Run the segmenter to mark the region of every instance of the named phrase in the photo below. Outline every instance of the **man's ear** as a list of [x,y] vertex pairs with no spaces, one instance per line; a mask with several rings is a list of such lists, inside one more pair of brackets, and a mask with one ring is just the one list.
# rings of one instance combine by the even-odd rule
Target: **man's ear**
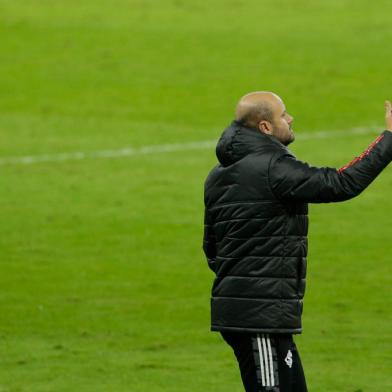
[[263,133],[267,134],[272,135],[272,129],[273,131],[272,124],[270,122],[263,120],[258,125],[258,129]]

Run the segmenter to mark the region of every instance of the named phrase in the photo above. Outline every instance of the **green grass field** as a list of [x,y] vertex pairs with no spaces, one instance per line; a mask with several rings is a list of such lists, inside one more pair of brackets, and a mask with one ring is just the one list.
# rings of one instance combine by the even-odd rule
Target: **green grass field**
[[[298,140],[290,147],[298,158],[319,166],[340,167],[362,152],[383,128],[383,101],[392,98],[391,5],[390,1],[214,0],[210,2],[177,0],[23,1],[0,0],[0,160],[10,157],[137,148],[217,139],[225,125],[231,121],[236,100],[246,92],[260,89],[276,91],[285,100],[288,111],[295,117],[294,128]],[[216,160],[213,147],[110,158],[89,157],[73,160],[0,164],[0,195],[2,223],[0,229],[0,392],[94,391],[167,392],[241,392],[242,388],[234,356],[218,334],[209,332],[209,297],[212,278],[201,251],[203,220],[203,181]],[[391,248],[392,170],[388,167],[360,197],[344,203],[310,206],[308,280],[304,311],[304,332],[297,341],[311,392],[368,392],[391,391]],[[331,131],[329,138],[308,137],[320,131]],[[349,131],[358,126],[369,130],[361,135]]]

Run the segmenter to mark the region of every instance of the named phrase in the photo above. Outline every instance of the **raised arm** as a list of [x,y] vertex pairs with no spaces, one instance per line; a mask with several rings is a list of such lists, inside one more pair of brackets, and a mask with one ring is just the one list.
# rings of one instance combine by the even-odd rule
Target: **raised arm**
[[271,159],[269,171],[269,179],[272,192],[279,199],[288,199],[306,202],[321,203],[336,202],[350,199],[360,194],[378,175],[389,163],[392,159],[392,109],[390,101],[385,101],[385,111],[386,130],[373,141],[361,155],[339,169],[326,167],[318,168],[298,160],[290,154],[279,154]]

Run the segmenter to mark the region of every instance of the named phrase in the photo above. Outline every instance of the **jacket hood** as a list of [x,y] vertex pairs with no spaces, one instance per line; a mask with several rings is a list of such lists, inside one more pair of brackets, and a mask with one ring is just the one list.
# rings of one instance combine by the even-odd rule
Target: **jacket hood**
[[236,162],[249,154],[262,150],[265,146],[274,145],[286,150],[287,150],[285,146],[275,138],[272,136],[264,134],[256,130],[245,127],[236,121],[233,121],[223,132],[216,146],[216,155],[220,163],[224,166],[228,166]]

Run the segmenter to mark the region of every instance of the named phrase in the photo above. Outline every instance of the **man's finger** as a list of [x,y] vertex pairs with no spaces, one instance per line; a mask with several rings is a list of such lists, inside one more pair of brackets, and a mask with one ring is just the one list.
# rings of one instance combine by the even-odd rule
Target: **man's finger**
[[391,102],[388,100],[385,101],[386,116],[390,116],[391,115],[392,107]]

